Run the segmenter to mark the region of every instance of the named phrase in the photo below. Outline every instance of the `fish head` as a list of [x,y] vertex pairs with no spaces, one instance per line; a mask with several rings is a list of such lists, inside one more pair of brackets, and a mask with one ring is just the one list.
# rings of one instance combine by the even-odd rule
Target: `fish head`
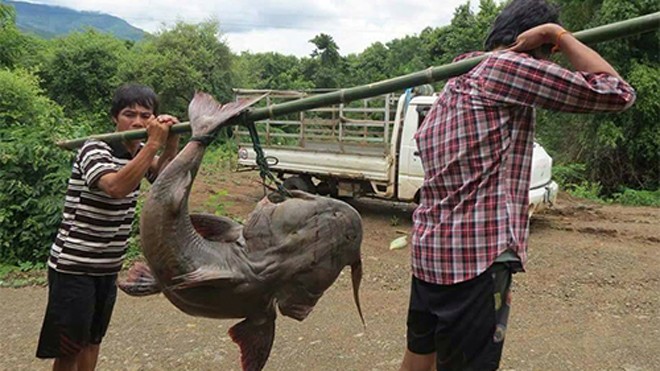
[[300,320],[306,317],[326,289],[332,285],[340,273],[347,265],[351,267],[354,296],[361,316],[358,294],[362,273],[361,261],[362,223],[359,213],[347,203],[327,197],[309,194],[301,191],[290,191],[291,197],[284,197],[274,194],[261,200],[251,215],[244,229],[247,248],[253,251],[259,250],[264,251],[266,256],[274,260],[284,278],[276,294],[280,311],[284,314]]
[[362,239],[362,222],[359,213],[352,207],[343,201],[293,190],[288,198],[275,193],[263,198],[258,204],[250,216],[244,230],[247,245],[250,250],[270,250],[281,255],[283,260],[293,255],[307,255],[311,257],[314,253],[318,257],[327,254],[338,267],[349,265],[360,259],[360,247]]

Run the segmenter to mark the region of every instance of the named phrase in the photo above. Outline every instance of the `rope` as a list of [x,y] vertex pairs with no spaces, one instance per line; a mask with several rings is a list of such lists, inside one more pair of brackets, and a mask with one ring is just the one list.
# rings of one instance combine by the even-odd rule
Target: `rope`
[[195,136],[191,137],[189,141],[196,141],[201,143],[202,145],[207,146],[215,139],[216,135],[214,134],[205,134],[207,135]]
[[270,180],[276,187],[278,193],[284,197],[292,197],[289,191],[283,187],[282,183],[278,181],[270,171],[267,160],[261,147],[258,134],[254,122],[249,122],[244,124],[246,125],[253,143],[253,148],[256,154],[256,163],[259,169],[261,177],[265,188],[271,188],[266,184]]

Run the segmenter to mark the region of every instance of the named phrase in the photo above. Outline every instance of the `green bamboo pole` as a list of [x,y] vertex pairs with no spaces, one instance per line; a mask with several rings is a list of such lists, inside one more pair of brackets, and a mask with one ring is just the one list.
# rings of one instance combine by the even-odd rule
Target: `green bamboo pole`
[[[435,82],[462,74],[467,72],[479,63],[485,56],[480,56],[441,66],[429,68],[425,70],[394,78],[356,87],[337,90],[332,92],[252,110],[233,120],[232,124],[238,124],[255,121],[295,112],[341,103],[345,103],[355,100],[393,92],[420,85]],[[592,44],[631,36],[660,29],[660,12],[654,13],[574,33],[574,37],[587,44]],[[146,129],[104,134],[60,142],[58,144],[61,148],[72,149],[80,147],[87,140],[93,138],[108,141],[115,141],[143,139],[147,137]],[[190,132],[190,124],[185,122],[173,126],[170,131],[177,134]]]

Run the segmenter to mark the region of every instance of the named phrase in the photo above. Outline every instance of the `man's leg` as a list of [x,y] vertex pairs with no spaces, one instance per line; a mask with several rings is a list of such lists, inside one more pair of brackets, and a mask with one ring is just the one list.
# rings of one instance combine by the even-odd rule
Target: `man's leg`
[[435,343],[435,330],[437,323],[437,319],[433,314],[429,312],[428,301],[428,294],[426,286],[423,282],[412,276],[411,280],[410,299],[407,321],[407,347],[400,367],[400,371],[429,371],[435,369],[436,356]]
[[433,312],[439,319],[439,325],[436,329],[437,370],[495,370],[499,367],[508,313],[508,297],[511,272],[506,264],[496,263],[476,278],[430,292],[429,297]]
[[77,361],[77,371],[92,371],[95,369],[97,362],[100,348],[100,344],[89,344],[78,354]]
[[53,365],[53,371],[78,371],[77,364],[77,355],[55,358]]
[[95,369],[99,353],[100,346],[96,344],[87,344],[80,352],[75,355],[64,357],[55,358],[53,365],[53,371],[92,371]]
[[399,371],[434,371],[436,362],[436,357],[435,353],[427,354],[418,354],[414,353],[407,349],[406,349],[402,363]]
[[63,274],[49,268],[48,274],[49,286],[49,296],[36,354],[38,358],[54,358],[53,370],[77,370],[77,360],[80,353],[86,344],[92,317],[93,297],[93,285],[89,277],[83,276]]

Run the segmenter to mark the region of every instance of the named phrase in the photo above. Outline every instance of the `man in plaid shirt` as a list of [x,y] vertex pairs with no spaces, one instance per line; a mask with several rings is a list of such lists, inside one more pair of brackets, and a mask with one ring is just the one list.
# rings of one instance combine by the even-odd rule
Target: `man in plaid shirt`
[[[449,81],[431,109],[416,135],[425,174],[420,203],[413,216],[411,297],[408,316],[407,349],[400,370],[429,370],[436,364],[437,369],[498,369],[500,361],[510,302],[509,288],[513,272],[522,271],[527,257],[528,223],[528,202],[536,107],[567,112],[619,112],[631,107],[635,99],[635,92],[601,56],[580,42],[558,24],[558,11],[543,0],[514,0],[498,16],[484,45],[490,52],[480,64],[467,73]],[[568,59],[576,71],[569,71],[547,60],[552,46]],[[482,53],[471,53],[456,60],[474,56]]]

